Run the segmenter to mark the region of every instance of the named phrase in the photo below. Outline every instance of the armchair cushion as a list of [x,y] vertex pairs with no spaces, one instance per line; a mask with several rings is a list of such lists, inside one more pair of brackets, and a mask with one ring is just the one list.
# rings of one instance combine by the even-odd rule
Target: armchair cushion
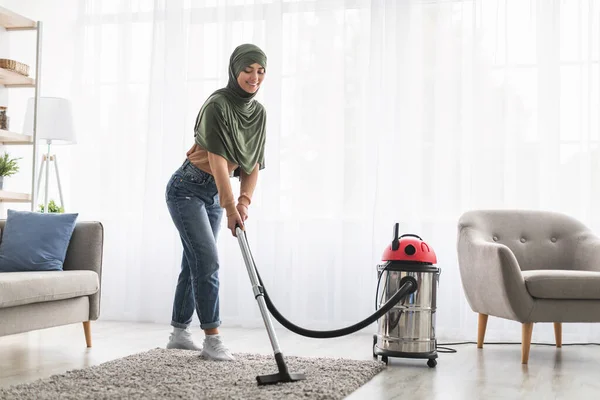
[[68,246],[78,217],[78,213],[44,214],[35,212],[17,211],[9,209],[0,245],[0,272],[41,271],[62,270]]
[[600,300],[600,272],[586,271],[560,270],[537,270],[522,272],[526,287],[531,296],[535,298],[546,299]]

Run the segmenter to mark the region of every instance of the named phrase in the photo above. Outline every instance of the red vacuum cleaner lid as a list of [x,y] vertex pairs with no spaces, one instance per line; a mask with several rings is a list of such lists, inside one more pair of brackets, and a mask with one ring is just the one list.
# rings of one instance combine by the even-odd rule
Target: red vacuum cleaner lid
[[398,237],[398,224],[396,224],[394,231],[394,239],[390,245],[384,250],[382,261],[402,261],[435,264],[437,263],[437,258],[433,249],[417,235],[411,234],[406,234]]

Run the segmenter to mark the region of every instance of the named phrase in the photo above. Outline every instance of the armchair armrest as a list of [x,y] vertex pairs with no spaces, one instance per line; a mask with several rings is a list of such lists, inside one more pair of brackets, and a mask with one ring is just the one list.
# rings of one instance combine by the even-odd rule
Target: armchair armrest
[[99,287],[98,292],[90,296],[90,320],[95,320],[99,317],[100,307],[101,287],[104,231],[103,226],[100,222],[85,221],[77,223],[71,238],[62,270],[89,270],[98,273]]
[[582,236],[578,237],[577,244],[574,255],[572,268],[576,270],[600,272],[600,238],[589,232],[585,232]]
[[473,229],[466,226],[459,230],[458,249],[459,266],[463,288],[468,302],[473,311],[479,313],[527,323],[535,302],[528,292],[518,262],[510,249],[501,243],[488,242]]

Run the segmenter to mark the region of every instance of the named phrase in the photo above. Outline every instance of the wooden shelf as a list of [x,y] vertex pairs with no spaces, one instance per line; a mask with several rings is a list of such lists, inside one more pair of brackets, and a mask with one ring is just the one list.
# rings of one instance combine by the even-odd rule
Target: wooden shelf
[[25,76],[13,71],[2,68],[0,68],[0,84],[4,85],[7,87],[35,87],[35,79]]
[[0,130],[0,145],[18,145],[33,144],[32,135],[26,135],[5,130]]
[[6,190],[0,190],[0,201],[4,202],[23,203],[27,203],[31,202],[31,195],[27,193],[23,193],[4,191]]
[[8,30],[23,30],[36,29],[38,24],[34,21],[22,16],[7,9],[3,7],[0,7],[0,26],[1,26]]

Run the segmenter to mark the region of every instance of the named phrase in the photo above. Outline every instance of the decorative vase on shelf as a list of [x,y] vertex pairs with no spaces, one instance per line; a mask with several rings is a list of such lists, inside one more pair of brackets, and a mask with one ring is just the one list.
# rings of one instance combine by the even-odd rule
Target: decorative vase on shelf
[[9,130],[9,117],[8,117],[6,112],[7,108],[6,106],[0,106],[0,129],[5,130]]

